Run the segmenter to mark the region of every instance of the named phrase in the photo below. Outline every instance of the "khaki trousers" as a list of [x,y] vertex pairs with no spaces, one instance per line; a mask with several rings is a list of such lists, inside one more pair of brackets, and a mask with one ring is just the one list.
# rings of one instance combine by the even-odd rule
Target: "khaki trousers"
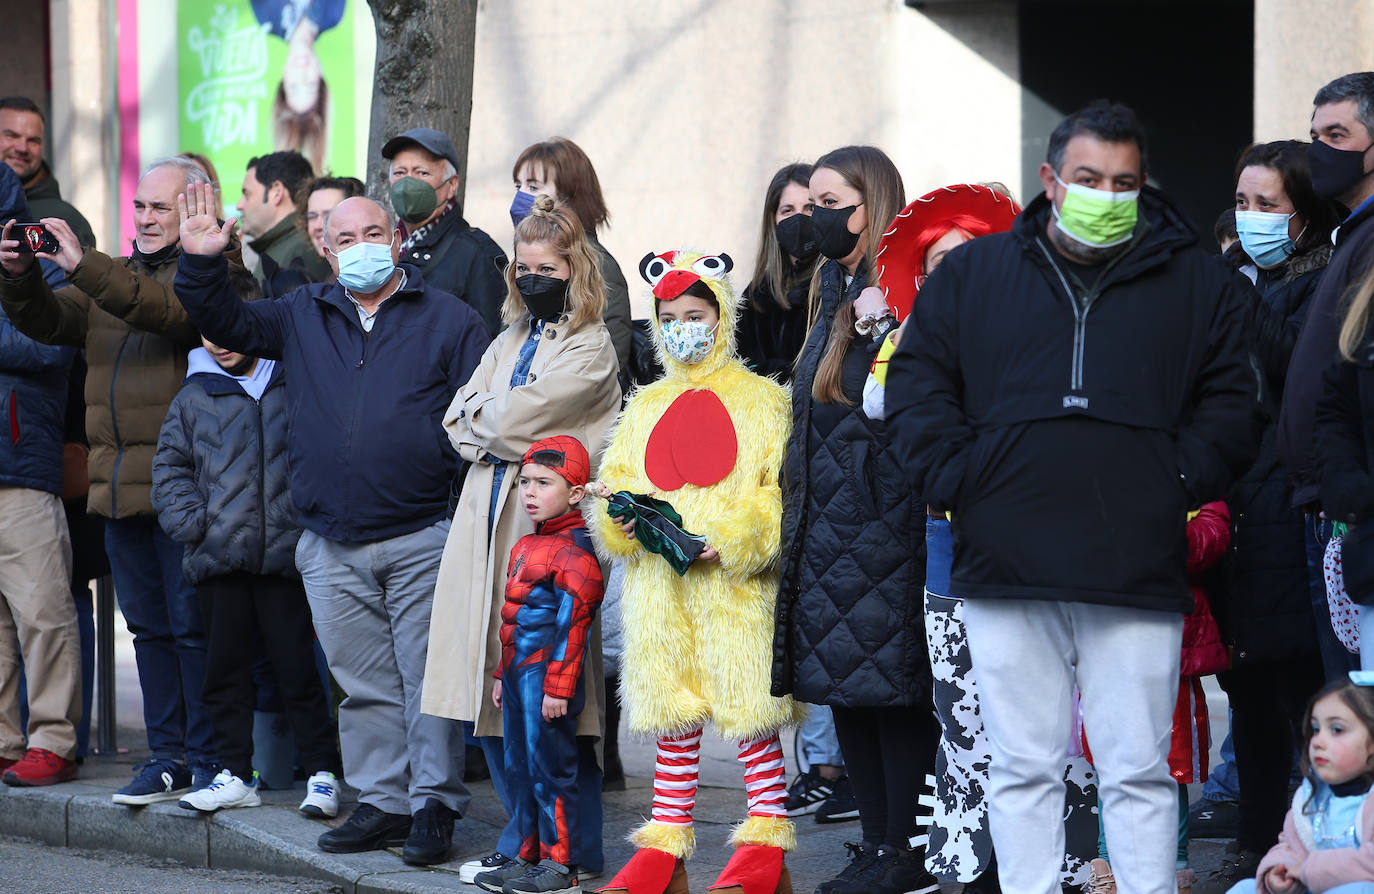
[[[75,758],[75,729],[81,713],[81,677],[78,623],[70,588],[71,548],[63,507],[56,495],[33,489],[0,486],[0,758],[18,759],[27,748],[43,748],[69,760]],[[27,683],[29,710],[27,741],[19,725],[19,674],[21,654]]]

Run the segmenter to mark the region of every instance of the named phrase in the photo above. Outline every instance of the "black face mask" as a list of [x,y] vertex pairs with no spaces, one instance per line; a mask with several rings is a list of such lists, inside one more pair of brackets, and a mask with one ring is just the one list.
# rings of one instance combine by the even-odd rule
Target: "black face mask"
[[1367,174],[1364,168],[1364,157],[1368,150],[1341,150],[1330,146],[1318,139],[1308,146],[1307,153],[1313,190],[1320,198],[1335,199],[1347,192]]
[[565,311],[567,300],[569,280],[535,274],[526,274],[515,278],[515,284],[532,318],[542,320],[555,320]]
[[858,243],[859,235],[848,231],[847,222],[859,205],[836,209],[816,205],[813,210],[811,224],[814,230],[818,249],[827,259],[838,260],[850,255]]
[[811,216],[801,213],[796,213],[778,222],[775,227],[776,238],[781,249],[797,262],[807,261],[814,257],[818,250]]

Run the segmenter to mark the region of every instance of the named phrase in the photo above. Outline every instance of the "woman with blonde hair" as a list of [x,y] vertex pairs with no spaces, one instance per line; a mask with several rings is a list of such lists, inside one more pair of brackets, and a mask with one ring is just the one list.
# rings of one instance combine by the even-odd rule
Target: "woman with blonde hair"
[[603,316],[622,369],[629,369],[633,335],[627,282],[617,261],[597,240],[598,231],[608,223],[610,216],[596,172],[589,157],[579,145],[566,138],[556,136],[525,148],[517,158],[512,170],[516,191],[509,211],[516,226],[530,211],[538,195],[547,195],[569,208],[579,219],[603,280],[606,298]]
[[863,292],[877,281],[875,262],[881,236],[905,204],[901,175],[886,154],[872,146],[847,146],[828,153],[815,162],[809,183],[813,226],[819,250],[827,259],[814,275],[809,299],[810,331],[798,360],[792,387],[793,429],[785,457],[782,568],[774,645],[773,694],[829,706],[859,810],[863,839],[838,877],[820,886],[823,894],[932,890],[937,881],[923,869],[924,847],[910,848],[921,786],[933,768],[940,731],[930,707],[932,682],[924,631],[925,510],[890,443],[884,423],[865,416],[860,404],[864,384],[882,340],[896,322],[880,291]]
[[[456,394],[442,425],[467,466],[436,586],[422,712],[474,723],[499,795],[505,800],[502,715],[492,704],[493,674],[500,660],[499,628],[508,556],[516,542],[534,529],[518,498],[519,461],[534,442],[556,435],[573,435],[587,447],[595,466],[621,401],[614,348],[601,318],[606,297],[597,261],[576,214],[544,195],[515,229],[513,260],[506,269],[507,296],[501,310],[507,328],[493,341],[470,380]],[[599,623],[594,621],[583,668],[586,701],[578,725],[582,758],[578,772],[582,833],[573,848],[573,861],[584,869],[601,870],[600,773],[592,743],[599,735],[604,699]],[[468,878],[509,864],[518,852],[518,833],[508,825],[495,853],[462,868]]]

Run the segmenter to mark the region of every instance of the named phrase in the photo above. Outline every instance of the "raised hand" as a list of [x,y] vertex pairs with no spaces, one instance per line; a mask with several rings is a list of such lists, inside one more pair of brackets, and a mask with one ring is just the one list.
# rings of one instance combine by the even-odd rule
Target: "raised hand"
[[191,184],[184,195],[178,195],[177,202],[180,224],[180,244],[183,252],[196,255],[216,255],[222,253],[230,243],[237,219],[231,219],[221,226],[215,214],[214,187],[208,183]]
[[71,273],[83,258],[84,250],[78,238],[67,222],[59,218],[43,218],[41,222],[59,243],[59,251],[54,254],[39,253],[36,257],[52,259],[67,273]]

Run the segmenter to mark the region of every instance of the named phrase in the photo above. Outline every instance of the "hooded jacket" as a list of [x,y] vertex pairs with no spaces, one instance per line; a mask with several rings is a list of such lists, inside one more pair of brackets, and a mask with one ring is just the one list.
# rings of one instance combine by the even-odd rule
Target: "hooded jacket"
[[501,308],[508,292],[504,273],[508,258],[484,231],[471,226],[463,217],[461,207],[453,205],[433,222],[410,233],[400,259],[420,269],[432,289],[453,295],[461,299],[480,315],[491,337],[502,331]]
[[1314,417],[1316,404],[1322,393],[1322,376],[1338,356],[1337,345],[1339,332],[1348,304],[1348,287],[1360,280],[1370,268],[1374,243],[1374,199],[1367,202],[1339,226],[1334,235],[1335,250],[1313,295],[1303,328],[1293,349],[1283,391],[1283,399],[1278,425],[1278,449],[1293,485],[1292,506],[1303,507],[1318,502],[1322,463],[1315,444]]
[[1188,509],[1219,498],[1255,457],[1260,429],[1257,376],[1247,345],[1244,296],[1233,273],[1197,248],[1195,231],[1160,193],[1147,187],[1141,193],[1137,227],[1126,249],[1097,270],[1091,287],[1084,287],[1046,235],[1051,203],[1042,195],[1025,208],[1010,232],[978,238],[952,251],[926,282],[899,348],[889,364],[886,406],[890,429],[917,490],[934,506],[953,510],[954,550],[951,588],[962,596],[1081,602],[1187,613],[1193,608],[1186,577],[1185,515]]
[[258,575],[297,576],[293,554],[301,532],[289,494],[287,395],[282,367],[275,364],[260,399],[253,399],[235,378],[218,366],[203,347],[189,352],[187,381],[170,406],[160,434],[153,466],[152,501],[164,532],[186,546],[182,569],[189,583],[198,584],[212,577],[241,572]]
[[[63,481],[63,436],[69,372],[75,352],[72,348],[41,344],[17,330],[4,313],[0,310],[0,427],[0,485],[26,488],[61,494]],[[20,179],[6,165],[0,165],[0,220],[30,220]]]
[[[153,515],[150,497],[152,460],[161,424],[185,374],[187,352],[200,344],[198,333],[171,288],[179,249],[174,245],[167,252],[143,257],[113,258],[89,247],[69,277],[72,285],[53,291],[43,279],[37,264],[17,279],[0,270],[0,304],[17,329],[41,343],[85,348],[88,370],[85,385],[86,431],[89,442],[90,512],[112,518]],[[223,272],[225,288],[255,298],[259,286],[240,263],[236,246]]]
[[793,694],[800,701],[846,707],[914,706],[930,696],[931,675],[924,631],[925,504],[910,487],[883,421],[870,419],[861,408],[861,393],[879,343],[860,335],[853,340],[843,360],[842,388],[850,403],[821,403],[812,397],[815,375],[828,346],[836,311],[861,290],[868,274],[862,264],[847,288],[842,267],[831,260],[820,269],[820,315],[810,331],[792,382],[792,429],[783,470],[782,571],[777,603],[773,653],[772,692]]
[[224,256],[182,255],[174,282],[183,307],[213,343],[236,352],[283,361],[288,380],[291,492],[302,526],[327,539],[349,543],[376,542],[420,530],[447,517],[450,485],[459,462],[440,425],[450,397],[471,375],[489,341],[476,312],[427,285],[415,267],[402,265],[406,283],[379,306],[371,333],[364,331],[356,309],[340,285],[309,284],[273,301],[242,302],[228,285]]

